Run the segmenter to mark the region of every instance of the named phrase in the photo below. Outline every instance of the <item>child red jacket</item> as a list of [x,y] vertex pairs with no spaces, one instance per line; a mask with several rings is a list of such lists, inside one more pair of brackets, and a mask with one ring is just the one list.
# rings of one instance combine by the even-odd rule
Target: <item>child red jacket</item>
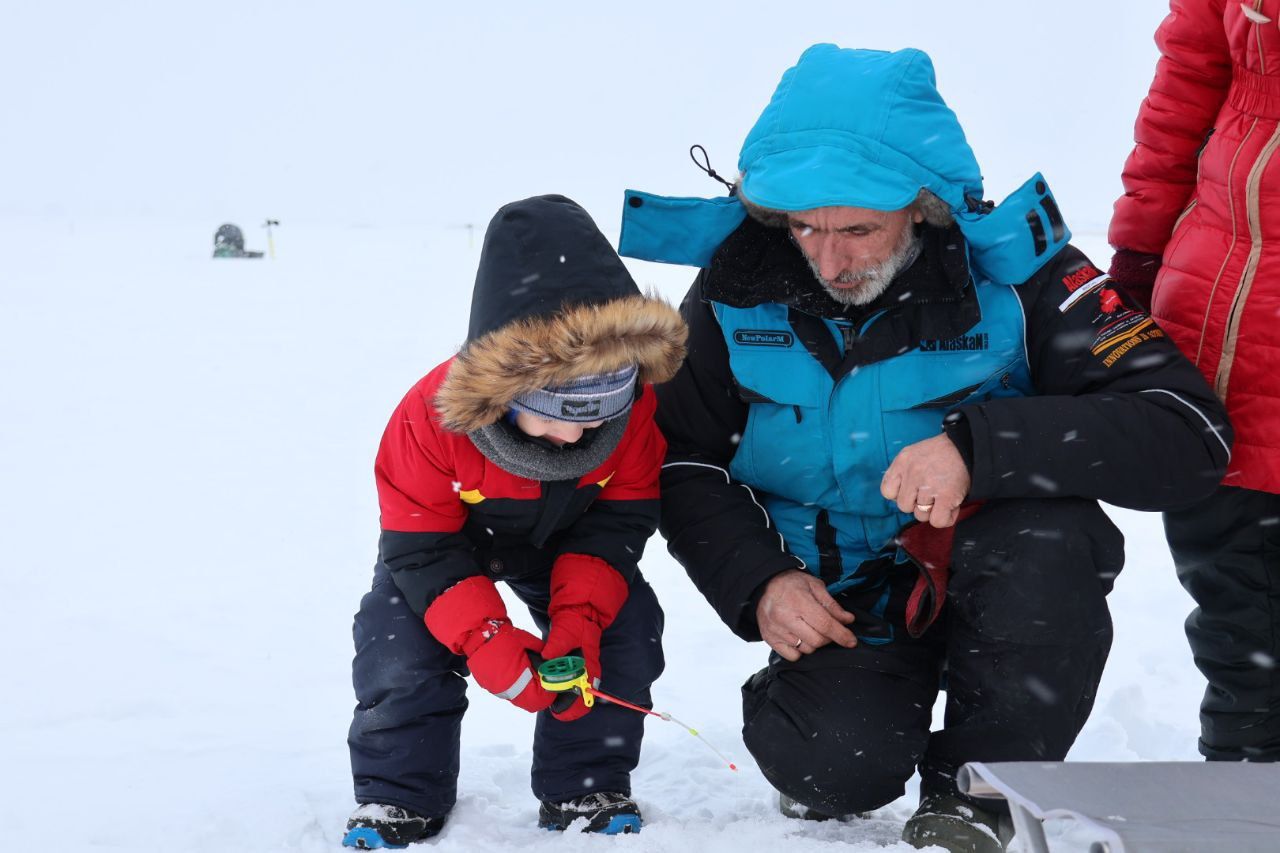
[[651,386],[643,386],[631,410],[620,442],[601,464],[577,480],[541,482],[510,473],[483,456],[467,434],[444,429],[435,405],[437,392],[452,363],[452,359],[434,369],[411,389],[393,414],[382,439],[375,466],[382,530],[382,555],[410,607],[420,615],[439,593],[468,577],[479,575],[512,580],[549,571],[557,559],[602,559],[629,581],[658,519],[658,477],[667,446],[653,419],[656,398]]

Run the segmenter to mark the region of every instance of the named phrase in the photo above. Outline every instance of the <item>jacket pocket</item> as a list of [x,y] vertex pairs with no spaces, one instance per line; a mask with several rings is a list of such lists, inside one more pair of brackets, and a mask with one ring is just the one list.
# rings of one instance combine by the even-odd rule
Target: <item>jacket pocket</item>
[[960,406],[1003,396],[1013,396],[1020,393],[1015,389],[1014,376],[1020,362],[1014,361],[992,371],[989,365],[978,370],[965,371],[963,363],[956,371],[937,364],[937,371],[942,376],[931,376],[928,381],[913,385],[902,383],[886,384],[883,377],[881,386],[882,420],[885,438],[886,464],[890,463],[903,447],[941,434],[943,420],[947,413]]

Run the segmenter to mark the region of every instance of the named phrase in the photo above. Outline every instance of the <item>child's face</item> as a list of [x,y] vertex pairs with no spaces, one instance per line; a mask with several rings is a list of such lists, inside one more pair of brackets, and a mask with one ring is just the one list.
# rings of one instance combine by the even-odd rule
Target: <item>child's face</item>
[[580,439],[586,429],[597,428],[603,424],[603,420],[582,423],[561,421],[542,417],[521,411],[516,414],[516,425],[521,431],[530,436],[543,438],[559,446],[573,443]]

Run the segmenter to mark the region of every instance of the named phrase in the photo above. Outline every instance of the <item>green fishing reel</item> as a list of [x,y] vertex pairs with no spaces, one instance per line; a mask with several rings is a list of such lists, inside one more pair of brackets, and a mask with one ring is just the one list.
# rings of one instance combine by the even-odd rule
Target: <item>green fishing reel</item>
[[537,670],[541,686],[548,691],[556,693],[564,693],[575,691],[582,696],[584,705],[589,708],[594,704],[594,694],[583,658],[576,656],[564,656],[543,661],[538,665]]

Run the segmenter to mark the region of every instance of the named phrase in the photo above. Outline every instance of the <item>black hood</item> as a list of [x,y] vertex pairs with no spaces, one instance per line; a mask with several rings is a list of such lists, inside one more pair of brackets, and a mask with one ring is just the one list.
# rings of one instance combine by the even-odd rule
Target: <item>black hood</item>
[[473,341],[518,319],[551,317],[567,306],[597,304],[641,294],[638,287],[610,244],[584,209],[563,195],[543,195],[507,204],[498,211],[486,230],[472,298],[468,341]]
[[516,398],[535,390],[556,386],[580,378],[636,366],[639,384],[667,382],[677,372],[684,357],[687,327],[677,311],[658,297],[644,297],[612,247],[583,209],[563,196],[547,195],[507,204],[495,216],[486,233],[474,290],[468,336],[435,396],[435,407],[447,429],[466,434],[499,421]]

